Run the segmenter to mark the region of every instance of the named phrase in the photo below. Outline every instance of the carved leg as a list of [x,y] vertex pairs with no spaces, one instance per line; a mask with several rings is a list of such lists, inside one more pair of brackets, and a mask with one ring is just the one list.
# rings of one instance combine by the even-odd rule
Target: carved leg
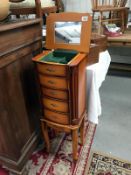
[[78,130],[76,129],[72,131],[72,141],[73,155],[73,159],[76,161],[78,159],[78,155],[77,151],[78,147]]
[[48,134],[47,125],[45,122],[41,121],[42,129],[43,134],[46,145],[47,151],[50,152],[50,143]]
[[85,122],[84,118],[83,118],[80,128],[80,135],[81,145],[85,144],[84,143],[84,120]]

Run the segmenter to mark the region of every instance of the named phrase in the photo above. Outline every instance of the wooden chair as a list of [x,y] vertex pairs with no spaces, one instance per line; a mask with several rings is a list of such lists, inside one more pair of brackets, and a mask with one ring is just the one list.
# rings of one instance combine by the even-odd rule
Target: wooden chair
[[94,21],[95,19],[95,14],[98,13],[98,23],[99,21],[98,32],[99,34],[103,32],[102,29],[102,25],[103,27],[104,23],[113,23],[118,24],[121,28],[122,33],[125,29],[126,25],[126,21],[125,16],[127,13],[128,8],[126,7],[125,7],[127,0],[91,0],[92,4],[93,18]]
[[18,15],[22,14],[20,15],[36,14],[37,17],[41,17],[45,14],[48,14],[54,12],[58,12],[64,10],[62,5],[61,0],[50,1],[50,3],[48,7],[48,3],[46,4],[43,2],[47,2],[49,1],[39,0],[24,0],[26,1],[22,0],[10,0],[10,11],[13,13],[11,14]]

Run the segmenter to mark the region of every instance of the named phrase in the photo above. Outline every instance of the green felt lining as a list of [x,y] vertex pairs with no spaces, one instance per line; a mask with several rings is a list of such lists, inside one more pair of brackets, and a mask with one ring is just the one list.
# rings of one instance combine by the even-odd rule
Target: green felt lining
[[70,61],[71,61],[71,59],[75,57],[77,54],[77,52],[75,51],[70,51],[60,50],[56,50],[52,52],[45,56],[40,59],[40,61],[53,62],[57,63],[66,64]]

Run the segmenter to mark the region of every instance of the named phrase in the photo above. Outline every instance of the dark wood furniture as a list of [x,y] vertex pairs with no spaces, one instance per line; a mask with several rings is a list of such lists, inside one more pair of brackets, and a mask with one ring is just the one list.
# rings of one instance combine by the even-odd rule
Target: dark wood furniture
[[91,37],[91,41],[92,45],[93,43],[97,45],[99,48],[99,52],[103,52],[103,51],[107,50],[107,36],[105,35],[101,35],[96,33],[92,33]]
[[13,22],[6,24],[0,25],[0,163],[8,168],[14,174],[20,174],[23,170],[26,163],[32,153],[38,142],[39,125],[40,115],[40,105],[39,101],[37,83],[36,85],[34,70],[34,66],[31,59],[35,55],[41,52],[41,42],[42,38],[41,34],[40,19],[35,19],[33,20],[29,20],[18,22]]
[[[41,86],[41,99],[43,107],[43,118],[41,120],[42,129],[48,152],[50,149],[50,143],[48,135],[48,126],[58,131],[66,132],[72,134],[73,159],[77,161],[78,155],[77,156],[78,135],[78,131],[80,128],[80,134],[81,142],[82,146],[84,142],[84,121],[86,114],[86,94],[85,90],[86,84],[86,75],[85,70],[87,63],[89,50],[90,50],[91,21],[91,17],[87,14],[69,13],[60,13],[58,14],[50,14],[47,18],[47,34],[46,47],[49,49],[66,49],[67,51],[58,50],[58,54],[62,57],[66,55],[66,54],[70,54],[69,50],[74,50],[79,51],[65,64],[59,63],[55,63],[44,61],[45,57],[51,54],[55,53],[51,51],[46,51],[39,55],[33,58],[36,64],[40,86]],[[55,39],[55,31],[54,27],[56,22],[65,21],[72,21],[76,22],[81,21],[82,23],[80,44],[72,44],[58,43]]]
[[[10,10],[13,15],[18,15],[16,16],[23,15],[36,14],[37,19],[38,18],[42,17],[42,15],[41,4],[39,0],[35,0],[35,7],[28,7],[24,8],[26,7],[20,8],[10,8]],[[52,7],[54,8],[50,10],[54,12],[55,10],[56,12],[56,7]],[[10,0],[11,3],[14,3],[15,1],[12,1]],[[18,4],[19,2],[16,1]]]
[[[19,0],[18,2],[13,0],[10,0],[11,3],[12,1],[12,5],[10,9],[10,10],[12,13],[13,14],[18,15],[22,14],[20,15],[36,14],[37,17],[41,17],[45,14],[47,14],[55,12],[63,11],[64,9],[63,5],[61,1],[62,0],[55,0],[55,4],[54,6],[44,7],[41,6],[41,0],[33,0],[35,1],[35,5],[34,7],[28,6],[25,7],[25,5],[19,7]],[[17,2],[18,3],[18,7],[13,7],[13,2]]]

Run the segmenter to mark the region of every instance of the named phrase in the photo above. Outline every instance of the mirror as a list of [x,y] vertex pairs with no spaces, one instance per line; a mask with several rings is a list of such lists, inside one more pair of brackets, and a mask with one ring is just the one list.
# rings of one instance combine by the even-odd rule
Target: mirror
[[80,44],[81,30],[82,22],[66,22],[62,21],[64,22],[55,22],[55,42],[58,43],[63,43],[67,44],[65,43],[76,44]]

